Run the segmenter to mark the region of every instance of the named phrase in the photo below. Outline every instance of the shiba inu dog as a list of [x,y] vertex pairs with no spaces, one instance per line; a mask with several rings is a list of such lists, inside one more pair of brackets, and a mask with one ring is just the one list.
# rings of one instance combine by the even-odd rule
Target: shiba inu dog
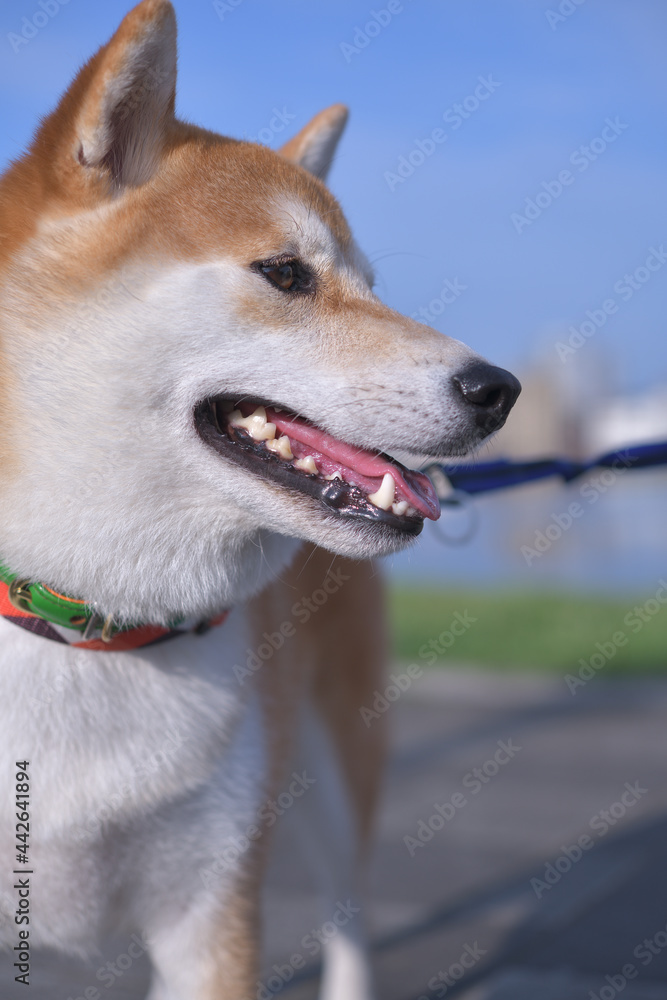
[[[461,344],[384,306],[372,292],[373,276],[324,180],[347,116],[338,104],[320,113],[279,151],[225,138],[175,119],[176,22],[169,0],[143,0],[76,78],[27,151],[0,181],[0,664],[2,767],[0,771],[0,940],[11,948],[49,946],[86,956],[109,931],[143,935],[154,970],[149,1000],[239,1000],[257,995],[259,890],[275,795],[302,797],[303,834],[324,899],[323,920],[342,902],[356,901],[360,846],[368,833],[382,752],[381,726],[365,727],[358,712],[378,685],[384,654],[380,583],[369,558],[401,549],[439,512],[430,480],[389,457],[395,452],[463,455],[504,422],[520,390],[517,381]],[[372,989],[361,919],[353,917],[327,942],[321,995],[328,1000],[370,1000]],[[291,775],[284,769],[292,742],[300,746],[309,771]],[[15,884],[30,872],[19,907]]]

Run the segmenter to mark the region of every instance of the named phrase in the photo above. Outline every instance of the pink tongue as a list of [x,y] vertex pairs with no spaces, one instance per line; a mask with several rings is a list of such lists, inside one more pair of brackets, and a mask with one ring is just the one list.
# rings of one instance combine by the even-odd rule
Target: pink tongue
[[394,479],[399,499],[404,499],[425,517],[436,521],[440,516],[440,504],[432,484],[426,475],[413,470],[401,469],[380,455],[346,444],[314,426],[301,422],[297,418],[279,413],[267,407],[267,418],[283,434],[327,456],[337,463],[364,476],[381,479],[388,472]]

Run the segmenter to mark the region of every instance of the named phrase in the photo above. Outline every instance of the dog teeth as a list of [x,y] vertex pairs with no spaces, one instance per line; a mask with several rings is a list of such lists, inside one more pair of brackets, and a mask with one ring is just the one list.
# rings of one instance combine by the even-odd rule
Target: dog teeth
[[235,410],[230,414],[229,423],[231,426],[243,428],[255,441],[263,441],[274,440],[276,433],[276,425],[267,421],[265,408],[260,405],[249,417],[244,417],[240,410]]
[[267,440],[266,445],[267,449],[277,454],[283,459],[290,460],[294,457],[291,448],[290,440],[287,435],[283,435],[280,437],[275,439]]
[[380,509],[387,510],[391,507],[394,500],[395,492],[395,483],[394,479],[390,473],[386,473],[383,478],[380,488],[373,494],[369,495],[367,499],[374,505]]
[[339,471],[335,471],[335,472],[329,475],[324,476],[324,479],[328,481],[339,480],[343,480],[343,476]]
[[404,500],[402,501],[392,503],[391,508],[393,513],[398,516],[402,516],[408,511],[409,505],[407,501]]
[[294,462],[294,467],[314,475],[318,473],[318,468],[312,455],[309,455],[299,459]]

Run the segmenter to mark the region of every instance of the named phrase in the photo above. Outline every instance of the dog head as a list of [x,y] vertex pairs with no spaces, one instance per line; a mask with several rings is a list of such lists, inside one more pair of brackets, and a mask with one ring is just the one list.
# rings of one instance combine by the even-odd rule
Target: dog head
[[520,390],[512,375],[488,364],[463,345],[384,306],[373,292],[373,274],[324,181],[347,117],[338,104],[321,113],[278,153],[189,126],[175,119],[176,32],[173,8],[166,0],[144,0],[125,19],[113,39],[83,68],[55,111],[43,124],[28,154],[9,169],[0,186],[2,295],[0,401],[3,423],[0,558],[17,570],[87,599],[120,617],[160,621],[178,613],[203,613],[252,593],[289,556],[296,539],[308,539],[338,553],[363,557],[394,551],[410,542],[439,507],[429,481],[390,458],[393,450],[438,456],[464,454],[503,424]]

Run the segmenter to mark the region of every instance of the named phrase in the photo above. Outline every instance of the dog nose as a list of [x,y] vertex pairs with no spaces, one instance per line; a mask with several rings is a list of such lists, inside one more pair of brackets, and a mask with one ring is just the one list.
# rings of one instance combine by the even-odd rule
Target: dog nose
[[510,372],[480,361],[466,368],[452,379],[454,385],[466,402],[475,408],[475,419],[477,424],[489,433],[502,426],[521,391],[521,384]]

